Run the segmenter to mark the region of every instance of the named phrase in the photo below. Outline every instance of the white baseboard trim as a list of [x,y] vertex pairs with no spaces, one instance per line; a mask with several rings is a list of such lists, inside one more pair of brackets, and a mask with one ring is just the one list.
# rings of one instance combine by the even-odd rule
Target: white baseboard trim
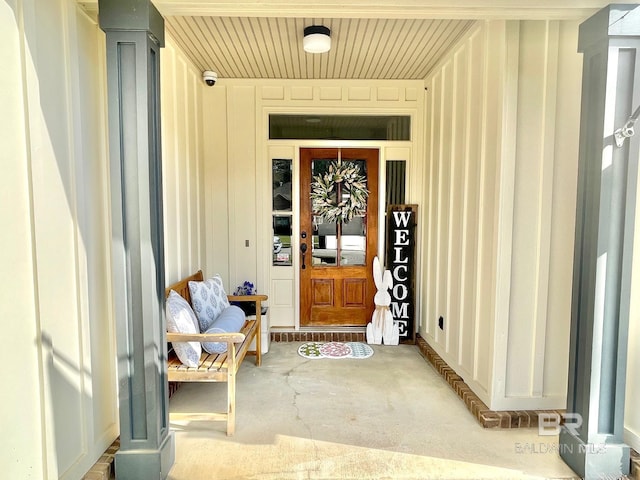
[[637,452],[640,452],[640,434],[636,433],[629,429],[630,428],[625,427],[623,436],[624,442],[632,448]]

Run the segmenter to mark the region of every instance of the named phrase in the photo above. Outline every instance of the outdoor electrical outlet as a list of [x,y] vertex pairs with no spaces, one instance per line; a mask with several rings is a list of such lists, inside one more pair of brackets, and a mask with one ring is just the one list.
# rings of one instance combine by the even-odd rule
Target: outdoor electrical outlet
[[441,315],[438,320],[438,325],[441,330],[444,330],[444,319]]

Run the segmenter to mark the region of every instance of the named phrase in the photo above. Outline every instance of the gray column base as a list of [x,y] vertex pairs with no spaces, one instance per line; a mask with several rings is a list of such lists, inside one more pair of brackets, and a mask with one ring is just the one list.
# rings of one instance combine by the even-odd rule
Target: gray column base
[[580,438],[574,435],[563,427],[560,434],[559,441],[560,457],[584,480],[612,478],[613,479],[628,475],[630,467],[630,448],[625,444],[584,443]]
[[162,480],[166,479],[175,459],[174,433],[171,430],[157,450],[144,449],[134,450],[119,450],[115,456],[115,472],[117,480],[128,480],[155,479]]

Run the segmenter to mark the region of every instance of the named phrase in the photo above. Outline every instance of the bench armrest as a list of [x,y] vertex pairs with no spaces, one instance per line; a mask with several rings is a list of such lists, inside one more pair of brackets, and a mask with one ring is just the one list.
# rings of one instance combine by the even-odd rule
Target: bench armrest
[[246,339],[245,334],[238,332],[236,333],[221,333],[199,334],[171,333],[167,333],[167,341],[172,342],[224,342],[241,343]]
[[255,302],[260,301],[264,301],[268,300],[268,296],[266,295],[257,294],[253,295],[227,295],[229,301],[253,301]]

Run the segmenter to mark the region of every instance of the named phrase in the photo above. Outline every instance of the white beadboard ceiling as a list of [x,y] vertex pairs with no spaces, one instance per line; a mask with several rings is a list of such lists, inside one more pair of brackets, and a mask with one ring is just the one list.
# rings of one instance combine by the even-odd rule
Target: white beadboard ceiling
[[[409,0],[210,0],[152,0],[165,19],[166,30],[200,70],[216,70],[220,78],[333,79],[423,79],[442,56],[476,20],[564,20],[583,20],[608,4],[608,0]],[[332,48],[327,54],[306,54],[302,48],[303,28],[312,24],[323,24],[332,29]],[[99,0],[77,0],[89,13],[97,14]],[[618,0],[618,3],[636,3],[638,0]]]
[[[167,16],[165,20],[166,29],[199,69],[216,71],[221,78],[302,79],[423,79],[443,55],[474,22],[467,20],[332,18],[217,17]],[[309,25],[325,25],[331,29],[332,48],[329,52],[322,54],[311,54],[304,52],[302,45],[304,27]]]

